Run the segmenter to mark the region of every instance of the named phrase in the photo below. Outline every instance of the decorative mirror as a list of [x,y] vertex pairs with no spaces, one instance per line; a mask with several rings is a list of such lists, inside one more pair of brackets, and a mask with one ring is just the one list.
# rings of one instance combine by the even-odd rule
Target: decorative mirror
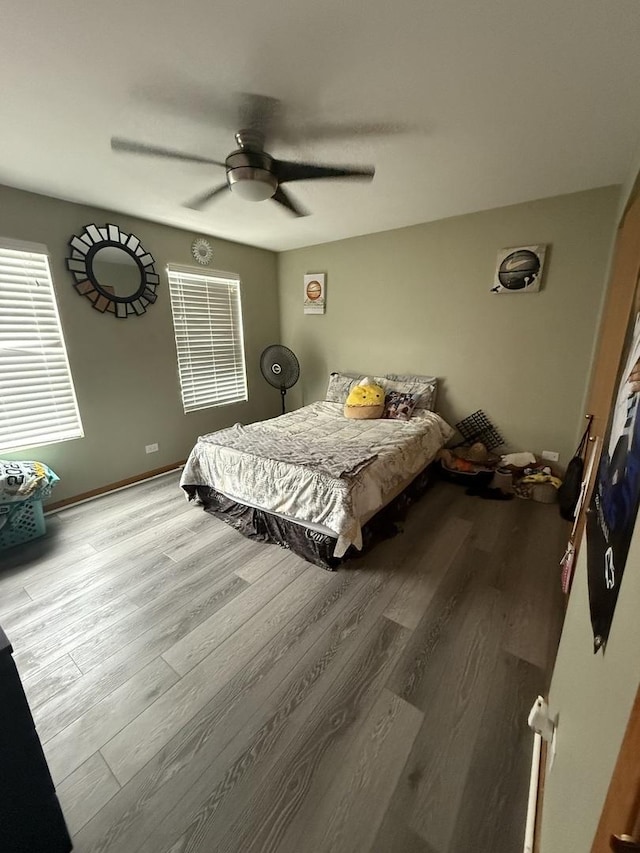
[[102,313],[109,312],[120,318],[145,313],[147,305],[156,301],[156,290],[159,283],[159,277],[155,270],[153,257],[145,251],[137,237],[123,232],[115,225],[98,226],[92,224],[86,226],[80,235],[74,235],[69,242],[71,253],[67,260],[67,266],[73,275],[77,292],[86,297],[92,302],[94,308]]

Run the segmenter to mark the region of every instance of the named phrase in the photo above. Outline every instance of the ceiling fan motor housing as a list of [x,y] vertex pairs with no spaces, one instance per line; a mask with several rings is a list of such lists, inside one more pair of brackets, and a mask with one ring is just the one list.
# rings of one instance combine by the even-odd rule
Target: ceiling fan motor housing
[[225,162],[227,179],[230,189],[248,200],[264,200],[273,196],[278,187],[278,180],[271,170],[272,168],[273,158],[263,152],[246,148],[235,151],[227,157]]

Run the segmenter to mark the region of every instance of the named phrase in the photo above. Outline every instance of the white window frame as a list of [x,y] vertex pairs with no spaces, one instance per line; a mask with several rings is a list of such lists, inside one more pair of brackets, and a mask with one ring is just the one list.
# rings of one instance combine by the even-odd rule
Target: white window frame
[[206,270],[170,264],[167,269],[178,369],[178,375],[184,412],[187,413],[213,407],[236,404],[248,400],[244,333],[243,324],[241,282],[238,274],[208,269]]
[[[48,251],[46,245],[23,242],[0,237],[0,452],[11,452],[82,438],[84,434],[62,326],[60,318]],[[32,364],[28,366],[27,353]]]

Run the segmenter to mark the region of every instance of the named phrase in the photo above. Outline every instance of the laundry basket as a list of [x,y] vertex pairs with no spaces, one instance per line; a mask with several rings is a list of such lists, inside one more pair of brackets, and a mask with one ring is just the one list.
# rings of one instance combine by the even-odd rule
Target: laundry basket
[[36,461],[0,460],[0,551],[20,545],[43,535],[46,530],[42,501],[50,495],[53,487],[59,478],[47,465]]
[[32,499],[23,501],[0,501],[0,551],[22,544],[45,534],[46,528],[42,500],[38,499]]

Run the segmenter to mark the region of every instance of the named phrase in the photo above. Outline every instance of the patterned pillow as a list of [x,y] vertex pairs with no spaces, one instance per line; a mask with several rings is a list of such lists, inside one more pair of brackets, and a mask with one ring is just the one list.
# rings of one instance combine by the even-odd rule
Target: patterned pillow
[[394,419],[404,421],[410,420],[417,403],[419,396],[418,394],[401,393],[396,391],[390,391],[386,396],[383,417],[387,419]]
[[365,377],[361,375],[347,374],[336,372],[330,374],[329,382],[325,396],[325,401],[344,404],[349,393],[352,387],[360,382]]
[[418,400],[415,406],[416,410],[424,410],[435,411],[437,392],[437,386],[438,382],[437,377],[431,376],[387,374],[384,387],[387,392],[394,391],[406,394],[418,394]]

